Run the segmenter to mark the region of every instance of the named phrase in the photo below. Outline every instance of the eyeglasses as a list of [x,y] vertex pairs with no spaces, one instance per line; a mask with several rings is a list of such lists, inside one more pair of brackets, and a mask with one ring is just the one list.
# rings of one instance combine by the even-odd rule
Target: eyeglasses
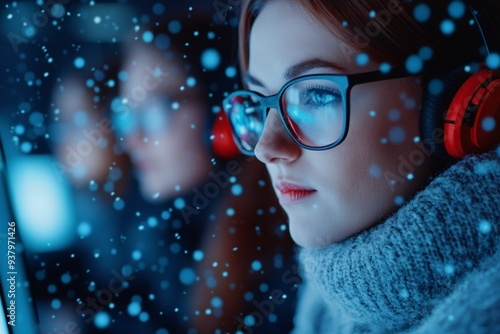
[[266,119],[271,107],[278,110],[280,118],[288,133],[300,147],[310,150],[327,150],[339,145],[346,138],[349,126],[350,106],[350,90],[356,85],[367,83],[411,76],[405,69],[395,69],[387,73],[376,71],[350,75],[322,74],[315,74],[298,77],[286,83],[276,95],[266,96],[256,92],[247,90],[239,90],[232,93],[224,99],[223,106],[230,122],[235,140],[241,152],[247,155],[254,155],[254,150],[263,132]]
[[141,102],[137,108],[133,108],[126,103],[122,98],[118,97],[112,100],[111,104],[112,116],[112,121],[118,134],[123,135],[127,135],[139,130],[146,134],[151,135],[162,133],[166,129],[169,124],[175,102],[173,104],[168,98],[156,96],[152,96]]

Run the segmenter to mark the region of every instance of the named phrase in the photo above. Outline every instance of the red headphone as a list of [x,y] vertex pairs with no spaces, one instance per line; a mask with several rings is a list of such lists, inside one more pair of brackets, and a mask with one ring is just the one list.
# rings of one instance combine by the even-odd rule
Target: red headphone
[[500,125],[500,71],[495,72],[488,69],[481,69],[466,80],[461,86],[455,95],[446,114],[444,122],[444,144],[448,155],[455,158],[459,158],[471,153],[476,153],[492,149],[500,143],[500,129],[496,127]]
[[215,155],[223,159],[228,160],[236,158],[240,153],[240,152],[234,140],[230,123],[225,111],[222,108],[216,116],[212,130],[212,148]]

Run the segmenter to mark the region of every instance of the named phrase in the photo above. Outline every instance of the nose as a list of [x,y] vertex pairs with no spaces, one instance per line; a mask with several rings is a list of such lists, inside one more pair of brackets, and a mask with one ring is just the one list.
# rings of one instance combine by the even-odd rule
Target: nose
[[296,144],[287,132],[280,118],[276,109],[271,109],[266,120],[263,132],[255,148],[254,153],[259,160],[267,164],[270,163],[284,162],[288,163],[300,158],[302,148]]

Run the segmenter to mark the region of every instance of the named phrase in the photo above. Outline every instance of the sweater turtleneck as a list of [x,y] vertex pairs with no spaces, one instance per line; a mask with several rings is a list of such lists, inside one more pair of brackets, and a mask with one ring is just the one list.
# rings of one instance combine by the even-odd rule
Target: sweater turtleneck
[[302,249],[299,258],[303,270],[304,284],[296,319],[296,333],[358,333],[399,332],[410,331],[424,325],[426,321],[447,297],[452,295],[462,281],[474,272],[481,271],[481,264],[496,252],[500,238],[500,150],[483,154],[467,156],[435,178],[426,187],[384,221],[373,227],[341,242],[322,248]]

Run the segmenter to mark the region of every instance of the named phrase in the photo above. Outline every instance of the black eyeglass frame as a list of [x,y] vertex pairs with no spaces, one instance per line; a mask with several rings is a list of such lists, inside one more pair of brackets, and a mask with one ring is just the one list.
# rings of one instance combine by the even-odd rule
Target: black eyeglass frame
[[[350,92],[353,87],[360,84],[382,81],[420,75],[421,73],[414,74],[410,73],[405,69],[393,69],[388,72],[375,71],[353,74],[314,74],[301,76],[293,79],[284,84],[277,94],[268,96],[249,90],[237,90],[228,95],[223,101],[223,106],[230,123],[234,139],[240,151],[246,155],[255,156],[254,151],[250,151],[244,148],[239,137],[236,133],[235,129],[230,119],[230,115],[224,106],[231,104],[230,100],[236,96],[245,95],[250,95],[257,98],[262,107],[263,117],[262,117],[264,126],[270,109],[273,108],[277,110],[281,120],[288,134],[294,141],[298,145],[302,148],[315,151],[327,150],[337,146],[343,142],[347,136],[349,127],[350,111]],[[293,84],[310,79],[327,80],[333,82],[339,86],[343,99],[343,118],[342,131],[338,140],[331,144],[320,146],[312,146],[303,144],[295,136],[287,123],[281,102],[284,92]]]

